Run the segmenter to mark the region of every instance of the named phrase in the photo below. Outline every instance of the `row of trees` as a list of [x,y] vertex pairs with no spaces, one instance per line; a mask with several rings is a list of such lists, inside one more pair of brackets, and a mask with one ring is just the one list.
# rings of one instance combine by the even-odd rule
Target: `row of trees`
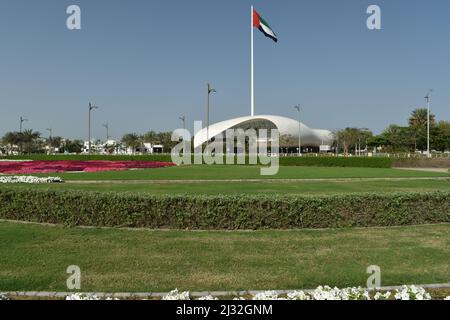
[[[60,137],[56,137],[42,138],[39,132],[31,130],[26,130],[22,132],[7,132],[0,140],[0,147],[4,152],[9,153],[17,152],[23,154],[52,152],[56,150],[60,153],[82,153],[84,142],[80,140],[71,140]],[[134,133],[125,134],[120,141],[113,145],[106,146],[107,152],[113,152],[121,143],[135,151],[136,150],[143,147],[144,143],[150,143],[153,145],[162,145],[164,149],[163,152],[169,152],[176,143],[171,141],[171,132],[160,132],[150,131],[142,135]],[[96,144],[100,144],[99,140]]]
[[41,133],[30,129],[22,132],[7,132],[0,140],[0,145],[3,145],[6,153],[10,153],[15,152],[27,154],[38,153],[44,153],[51,150],[57,150],[62,153],[66,152],[71,153],[81,153],[83,146],[83,142],[79,140],[74,140],[64,139],[61,137],[50,137],[45,139],[41,137]]
[[154,131],[150,131],[142,135],[135,133],[129,133],[124,135],[121,140],[122,143],[133,150],[143,147],[144,143],[149,143],[153,145],[163,145],[163,152],[169,152],[178,142],[171,141],[172,132],[160,132],[158,133]]
[[[410,115],[407,126],[391,125],[380,134],[375,136],[368,128],[347,128],[335,132],[334,147],[341,153],[356,153],[360,150],[376,149],[385,152],[414,152],[427,150],[427,109],[416,109]],[[16,152],[28,154],[33,153],[42,153],[55,150],[59,152],[78,153],[82,152],[84,141],[64,139],[60,137],[41,138],[41,133],[31,130],[26,130],[22,132],[7,132],[0,141],[6,153]],[[164,146],[162,152],[169,152],[178,143],[171,141],[171,132],[160,132],[150,131],[144,134],[129,133],[122,136],[121,143],[134,151],[143,148],[145,143]],[[430,114],[430,141],[431,149],[441,152],[450,151],[450,121],[436,121],[435,115]],[[288,136],[281,136],[280,141],[280,147],[298,147],[298,139]],[[120,143],[107,149],[113,152]]]
[[[427,128],[428,118],[427,109],[420,108],[413,111],[409,117],[407,126],[401,126],[393,124],[388,127],[379,135],[374,135],[369,129],[352,128],[348,128],[335,132],[335,146],[340,152],[349,153],[356,153],[360,150],[367,150],[371,148],[376,148],[385,152],[415,152],[420,151],[422,152],[427,150]],[[441,121],[437,122],[435,115],[430,114],[430,149],[440,152],[450,151],[450,121]]]

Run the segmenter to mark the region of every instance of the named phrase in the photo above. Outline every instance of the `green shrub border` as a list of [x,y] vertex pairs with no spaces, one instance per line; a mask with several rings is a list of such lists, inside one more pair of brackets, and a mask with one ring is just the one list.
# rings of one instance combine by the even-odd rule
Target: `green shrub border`
[[16,189],[0,189],[0,219],[60,224],[72,226],[121,227],[136,227],[158,229],[193,229],[208,230],[271,229],[328,228],[399,226],[450,222],[450,192],[371,194],[354,194],[323,196],[208,196],[154,196],[141,194],[119,193],[102,193],[79,191]]

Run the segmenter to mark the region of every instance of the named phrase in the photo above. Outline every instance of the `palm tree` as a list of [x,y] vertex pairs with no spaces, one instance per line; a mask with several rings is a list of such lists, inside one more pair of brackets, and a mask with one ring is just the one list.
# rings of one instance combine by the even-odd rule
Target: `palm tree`
[[139,147],[141,143],[141,139],[138,134],[134,133],[130,133],[124,135],[121,140],[127,147],[132,148],[132,153],[134,154],[137,147]]
[[35,150],[37,146],[37,142],[41,135],[39,132],[29,129],[19,133],[21,146],[25,144],[25,149],[28,154],[29,154],[34,150]]
[[2,139],[2,143],[6,145],[9,145],[9,153],[13,151],[14,146],[18,146],[20,143],[20,136],[19,132],[9,132],[5,134]]
[[[414,110],[408,120],[409,127],[410,127],[413,134],[414,143],[415,145],[415,149],[419,148],[424,151],[426,148],[427,125],[428,121],[428,110],[425,108],[419,108]],[[435,115],[430,113],[430,127],[435,127]]]

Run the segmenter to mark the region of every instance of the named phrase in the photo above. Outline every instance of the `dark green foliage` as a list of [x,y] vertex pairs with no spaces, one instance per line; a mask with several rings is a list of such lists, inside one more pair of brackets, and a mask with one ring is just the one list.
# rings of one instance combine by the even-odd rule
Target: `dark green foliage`
[[18,190],[6,189],[0,190],[0,218],[4,219],[62,224],[73,226],[91,226],[163,228],[174,229],[223,229],[227,230],[248,229],[282,229],[363,227],[409,225],[450,222],[450,192],[334,195],[330,196],[198,196],[156,196],[137,194],[98,193],[78,191],[63,191],[35,190],[31,189]]
[[285,166],[309,166],[332,167],[357,167],[380,168],[391,168],[395,160],[391,158],[381,157],[331,157],[319,156],[317,157],[284,157],[280,158],[280,165]]

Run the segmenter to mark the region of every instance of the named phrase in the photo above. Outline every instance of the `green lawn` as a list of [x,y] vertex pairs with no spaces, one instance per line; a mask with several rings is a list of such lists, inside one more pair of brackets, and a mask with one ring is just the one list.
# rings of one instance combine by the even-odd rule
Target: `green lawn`
[[201,180],[232,179],[325,179],[348,178],[389,178],[412,177],[444,177],[450,175],[447,173],[441,173],[394,169],[388,168],[360,168],[338,167],[281,167],[277,175],[273,176],[261,176],[259,166],[222,166],[218,165],[212,166],[202,165],[204,166],[186,166],[114,172],[74,173],[44,174],[40,176],[47,176],[51,175],[61,177],[66,180]]
[[69,229],[58,227],[0,222],[0,290],[55,290],[66,291],[67,266],[75,264],[82,269],[82,291],[167,291],[177,287],[182,290],[226,290],[311,288],[323,284],[341,286],[365,286],[367,277],[366,267],[373,264],[380,265],[382,272],[382,285],[441,283],[450,282],[450,225],[368,229],[239,232],[208,232],[95,229]]
[[[205,194],[209,195],[226,194],[230,195],[237,194],[278,194],[301,195],[350,193],[371,192],[403,192],[412,191],[421,192],[450,189],[450,182],[445,180],[413,180],[395,181],[361,181],[357,180],[351,181],[310,181],[274,182],[270,181],[250,182],[212,182],[204,181],[196,183],[188,182],[141,182],[93,183],[73,183],[42,185],[33,185],[33,188],[48,190],[58,189],[71,190],[77,190],[101,192],[137,192],[153,194]],[[16,185],[0,186],[0,188],[30,188],[29,185],[21,184]]]
[[[446,190],[450,188],[450,181],[433,179],[439,177],[448,177],[448,173],[439,173],[394,169],[372,168],[307,167],[280,167],[279,173],[274,176],[261,176],[257,166],[205,166],[188,166],[152,169],[110,172],[46,174],[39,176],[59,176],[70,183],[54,185],[35,185],[34,188],[49,189],[67,189],[92,191],[141,192],[155,194],[254,194],[260,193],[273,194],[319,194],[369,192],[422,191]],[[22,185],[0,186],[0,188],[25,188],[30,186]],[[406,180],[388,180],[391,178],[411,178]],[[387,180],[358,180],[363,179],[379,178]],[[338,181],[335,179],[351,179]],[[73,184],[69,182],[81,182]],[[422,178],[431,178],[426,180]],[[91,183],[82,183],[84,181]]]

